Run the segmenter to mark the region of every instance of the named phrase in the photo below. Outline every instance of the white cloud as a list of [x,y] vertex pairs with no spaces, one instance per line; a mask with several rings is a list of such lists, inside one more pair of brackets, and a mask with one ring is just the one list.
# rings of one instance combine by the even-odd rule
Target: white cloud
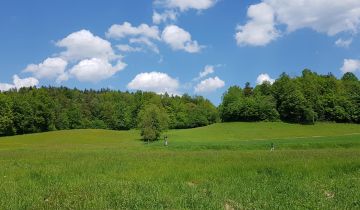
[[14,88],[16,87],[12,84],[4,83],[0,83],[0,92],[3,91],[7,91]]
[[40,83],[39,82],[36,78],[30,77],[21,79],[18,75],[14,75],[13,78],[13,84],[4,83],[0,83],[0,91],[7,91],[14,88],[19,89],[23,87],[31,87],[36,86]]
[[142,24],[137,27],[132,26],[130,22],[125,22],[121,25],[115,24],[111,26],[107,33],[106,34],[107,37],[112,38],[119,39],[124,38],[128,36],[140,36],[158,40],[160,40],[160,38],[159,34],[160,34],[159,30],[157,26],[150,26],[146,24]]
[[186,11],[190,9],[201,10],[209,9],[211,7],[215,5],[218,0],[155,0],[154,3],[161,6],[168,8],[178,9],[181,11]]
[[213,77],[215,78],[209,78],[200,82],[200,83],[196,85],[195,89],[195,93],[207,93],[212,92],[216,90],[225,86],[225,82],[217,77]]
[[125,52],[138,52],[142,51],[142,48],[138,47],[133,47],[129,45],[125,44],[126,45],[118,45],[116,46],[120,51]]
[[[258,46],[265,45],[276,39],[279,33],[275,26],[280,25],[284,25],[286,28],[286,32],[289,33],[300,29],[307,28],[314,29],[312,30],[332,36],[344,32],[348,32],[355,35],[358,32],[360,24],[360,0],[305,0],[263,0],[262,3],[250,6],[248,10],[248,15],[250,19],[244,26],[239,26],[236,38],[239,45],[253,45]],[[257,37],[252,38],[252,34]]]
[[155,11],[153,13],[152,19],[154,24],[159,24],[163,22],[165,23],[169,21],[176,21],[178,13],[172,10],[167,10],[162,13],[159,13]]
[[325,33],[329,35],[334,35],[343,32],[357,32],[360,22],[360,0],[295,0],[291,1],[287,0],[263,0],[274,9],[278,22],[287,26],[287,31],[291,32],[303,28],[310,28],[318,32]]
[[206,65],[203,71],[199,73],[199,77],[202,78],[206,76],[215,72],[214,67],[215,66],[210,65]]
[[58,58],[48,58],[41,63],[39,64],[31,64],[26,67],[24,71],[25,72],[29,72],[33,74],[37,79],[44,79],[42,78],[51,79],[56,79],[60,77],[63,78],[65,73],[65,70],[68,64],[68,62],[61,58],[56,57]]
[[66,48],[66,50],[59,55],[64,59],[70,61],[77,61],[85,59],[96,58],[106,59],[109,60],[113,60],[119,57],[115,55],[110,42],[92,34],[89,30],[82,30],[81,31],[75,32],[69,35],[65,38],[61,40],[56,43],[57,46]]
[[106,60],[104,60],[97,58],[94,58],[90,59],[86,59],[81,61],[76,65],[69,71],[71,75],[76,77],[79,81],[86,82],[97,82],[111,77],[126,67],[126,64],[120,61],[114,66]]
[[201,46],[196,42],[198,41],[193,41],[191,37],[191,34],[183,29],[175,25],[170,25],[166,27],[162,33],[162,40],[166,43],[170,45],[173,50],[183,50],[190,53],[196,53],[201,51],[202,46]]
[[166,92],[170,94],[178,95],[179,82],[178,80],[171,77],[165,73],[157,72],[150,72],[148,73],[141,73],[135,76],[135,77],[127,86],[128,89],[133,90],[151,91],[162,94]]
[[344,40],[340,38],[341,39],[336,40],[335,45],[339,47],[348,48],[351,44],[353,40],[351,39]]
[[245,25],[237,27],[237,32],[235,36],[238,45],[241,46],[249,45],[258,46],[263,46],[274,40],[279,37],[279,33],[276,29],[274,24],[274,12],[272,8],[268,4],[264,3],[259,3],[261,4],[251,5],[247,12],[247,16],[251,19]]
[[128,41],[132,44],[139,44],[147,47],[152,51],[158,54],[160,53],[160,52],[156,44],[155,44],[146,37],[141,37],[139,38],[132,38]]
[[353,72],[360,71],[360,60],[350,59],[344,59],[344,62],[342,68],[341,66],[341,71],[344,73],[349,72]]
[[265,82],[270,82],[268,83],[273,84],[275,81],[275,79],[272,79],[269,75],[265,73],[266,74],[262,73],[264,74],[260,74],[257,78],[256,82],[258,83],[256,84],[263,84]]

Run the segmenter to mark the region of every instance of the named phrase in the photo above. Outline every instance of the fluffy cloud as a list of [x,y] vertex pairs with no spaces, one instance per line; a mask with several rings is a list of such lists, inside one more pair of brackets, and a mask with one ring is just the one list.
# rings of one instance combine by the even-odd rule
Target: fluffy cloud
[[40,83],[39,82],[36,78],[31,77],[22,79],[17,75],[14,75],[13,78],[13,84],[4,83],[0,83],[0,91],[6,91],[14,88],[19,89],[23,87],[31,87],[36,86]]
[[248,45],[259,46],[263,46],[274,40],[279,37],[279,33],[276,29],[274,25],[274,12],[272,8],[268,4],[264,3],[259,3],[261,4],[251,5],[248,10],[247,14],[250,19],[248,23],[242,26],[237,26],[237,32],[235,36],[238,45],[241,46]]
[[273,79],[267,74],[260,74],[257,78],[256,82],[258,83],[256,84],[263,84],[265,82],[270,82],[268,83],[273,84],[275,81],[275,79]]
[[360,60],[350,59],[344,59],[344,62],[342,67],[341,70],[344,73],[349,72],[353,72],[360,71]]
[[[345,0],[341,1],[335,0],[295,0],[291,1],[285,0],[262,0],[264,2],[250,6],[248,10],[248,15],[250,19],[244,26],[239,26],[236,38],[239,45],[245,45],[245,44],[258,46],[261,45],[265,45],[274,40],[279,36],[275,25],[285,25],[287,33],[289,33],[302,28],[310,28],[321,33],[325,33],[330,36],[343,32],[357,33],[360,25],[360,0]],[[258,38],[251,38],[251,35],[255,35],[257,34]]]
[[126,64],[120,61],[114,66],[106,60],[101,59],[97,58],[93,58],[91,59],[86,59],[81,61],[70,70],[71,75],[76,77],[79,81],[86,82],[97,82],[111,77],[118,72],[122,70],[126,67]]
[[146,24],[142,24],[137,27],[132,26],[131,23],[125,22],[121,25],[117,25],[119,24],[112,25],[106,34],[107,37],[112,38],[119,39],[124,38],[128,36],[140,36],[158,40],[160,40],[160,38],[159,34],[160,34],[159,30],[157,26],[149,26]]
[[166,10],[165,12],[161,13],[159,13],[155,11],[153,13],[152,19],[154,24],[159,24],[163,22],[174,21],[177,19],[177,12],[176,12],[172,10]]
[[196,53],[201,51],[202,46],[199,46],[198,42],[192,40],[190,33],[179,27],[175,25],[170,25],[166,27],[162,33],[162,40],[166,43],[170,45],[173,50],[183,50],[190,53]]
[[56,46],[66,48],[66,51],[62,52],[60,55],[63,59],[71,61],[77,61],[85,59],[98,58],[104,59],[111,60],[118,58],[115,54],[113,50],[110,42],[92,34],[89,30],[82,30],[81,31],[75,32],[69,35],[65,38],[57,42]]
[[213,77],[215,78],[209,78],[200,82],[200,83],[196,85],[195,89],[195,93],[205,93],[212,92],[216,90],[225,86],[225,82],[217,77]]
[[150,72],[148,73],[141,73],[135,76],[135,77],[127,86],[128,89],[133,90],[151,91],[162,94],[166,92],[170,94],[174,94],[176,95],[178,94],[179,82],[178,80],[171,77],[165,73],[157,72]]
[[155,0],[154,3],[163,7],[175,9],[179,9],[181,11],[185,11],[190,9],[201,10],[209,9],[211,7],[215,5],[218,0]]
[[65,71],[66,68],[68,64],[68,62],[61,58],[48,58],[39,64],[31,64],[26,67],[24,71],[25,72],[29,72],[33,74],[37,79],[44,79],[42,78],[51,79],[55,79],[60,80],[64,79]]
[[351,44],[353,40],[351,39],[344,40],[340,38],[341,39],[336,40],[335,45],[339,47],[348,48]]

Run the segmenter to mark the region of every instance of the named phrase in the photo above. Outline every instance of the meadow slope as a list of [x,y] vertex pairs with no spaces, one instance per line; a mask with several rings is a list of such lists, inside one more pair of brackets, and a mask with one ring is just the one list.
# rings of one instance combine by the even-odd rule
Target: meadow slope
[[[222,123],[200,128],[185,130],[171,130],[165,133],[169,136],[169,147],[164,147],[161,141],[149,144],[140,141],[139,131],[79,130],[62,131],[0,138],[0,209],[223,209],[339,209],[353,209],[360,208],[360,126],[352,124],[341,124],[319,123],[314,126],[309,126],[280,123]],[[275,143],[276,151],[270,152],[270,143]]]

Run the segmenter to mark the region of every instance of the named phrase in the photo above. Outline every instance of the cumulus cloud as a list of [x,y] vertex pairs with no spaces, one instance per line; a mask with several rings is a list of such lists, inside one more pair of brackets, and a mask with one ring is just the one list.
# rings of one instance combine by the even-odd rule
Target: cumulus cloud
[[146,24],[142,24],[137,27],[133,26],[132,25],[132,24],[128,22],[124,22],[123,24],[119,25],[120,24],[115,24],[111,26],[106,34],[107,37],[110,38],[120,39],[123,38],[130,36],[140,36],[158,40],[160,40],[160,38],[159,34],[160,34],[159,30],[157,26],[150,26]]
[[341,71],[344,73],[349,72],[353,72],[360,71],[360,60],[350,59],[344,59],[344,62],[342,68],[341,66]]
[[207,93],[212,92],[216,90],[225,86],[225,82],[219,78],[217,77],[213,77],[215,78],[209,78],[202,81],[198,84],[195,87],[195,93]]
[[31,87],[36,86],[40,83],[39,82],[36,78],[30,77],[21,79],[18,75],[14,75],[13,78],[13,84],[4,83],[0,83],[0,91],[7,91],[14,88],[19,89],[23,87]]
[[339,47],[348,48],[351,44],[353,40],[351,39],[344,40],[341,38],[337,40],[336,39],[335,45]]
[[92,34],[89,30],[80,30],[69,35],[65,38],[57,42],[56,45],[59,47],[67,48],[65,49],[67,50],[59,54],[64,59],[70,61],[77,61],[85,59],[98,58],[112,60],[119,58],[115,54],[113,50],[110,42]]
[[90,59],[86,59],[81,61],[70,70],[71,75],[76,77],[79,81],[86,82],[92,82],[94,83],[111,77],[118,72],[122,70],[126,67],[126,64],[120,61],[114,66],[106,60],[104,60],[97,58],[94,58]]
[[275,79],[272,79],[268,74],[264,73],[262,74],[260,74],[257,78],[256,82],[258,83],[256,84],[263,84],[265,82],[270,82],[268,83],[273,84],[275,81]]
[[172,10],[167,10],[162,13],[159,13],[155,11],[153,13],[152,19],[154,24],[159,24],[163,22],[165,23],[169,21],[176,21],[178,13]]
[[197,41],[193,41],[190,33],[179,27],[175,25],[169,25],[163,30],[162,35],[162,40],[169,45],[174,50],[183,50],[190,53],[196,53],[201,51],[202,46],[199,45]]
[[[287,34],[299,29],[308,28],[312,29],[317,32],[324,33],[331,36],[344,32],[348,32],[354,34],[358,32],[360,24],[360,1],[356,0],[345,0],[341,1],[335,0],[296,0],[292,1],[284,0],[263,0],[261,3],[249,6],[248,15],[250,19],[245,25],[238,27],[236,36],[235,36],[239,45],[251,45],[258,46],[265,45],[276,39],[279,33],[275,26],[280,25],[285,25]],[[251,35],[255,35],[259,33],[258,38],[251,38]]]
[[154,3],[163,7],[175,9],[179,9],[181,11],[186,11],[190,9],[201,10],[205,10],[215,5],[218,0],[155,0]]
[[263,46],[274,40],[279,37],[279,33],[276,29],[274,25],[274,11],[268,4],[264,3],[259,3],[261,4],[251,5],[247,11],[247,15],[250,19],[249,22],[242,26],[237,26],[237,32],[235,36],[238,45],[241,46],[248,45],[259,46]]
[[48,58],[41,63],[39,64],[31,64],[26,67],[24,71],[25,72],[29,72],[33,74],[37,79],[44,79],[42,78],[51,79],[55,79],[59,80],[59,81],[64,79],[65,72],[66,66],[67,68],[68,63],[66,60],[56,57],[58,58]]
[[178,94],[179,82],[178,80],[171,77],[165,73],[157,72],[144,72],[146,73],[141,73],[135,76],[135,77],[127,86],[128,89],[133,90],[151,91],[154,92],[161,94],[167,92],[167,93],[176,95]]

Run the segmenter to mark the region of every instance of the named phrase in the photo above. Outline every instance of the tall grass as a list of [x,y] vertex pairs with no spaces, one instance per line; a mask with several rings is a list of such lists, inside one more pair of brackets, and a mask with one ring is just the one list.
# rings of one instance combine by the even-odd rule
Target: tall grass
[[[321,124],[316,127],[293,125],[278,123],[230,123],[189,130],[168,131],[169,146],[165,147],[159,142],[148,144],[141,142],[137,131],[122,132],[99,130],[76,130],[0,138],[0,209],[225,209],[360,209],[360,136],[359,125]],[[269,148],[270,143],[274,143],[277,148],[272,153]]]

